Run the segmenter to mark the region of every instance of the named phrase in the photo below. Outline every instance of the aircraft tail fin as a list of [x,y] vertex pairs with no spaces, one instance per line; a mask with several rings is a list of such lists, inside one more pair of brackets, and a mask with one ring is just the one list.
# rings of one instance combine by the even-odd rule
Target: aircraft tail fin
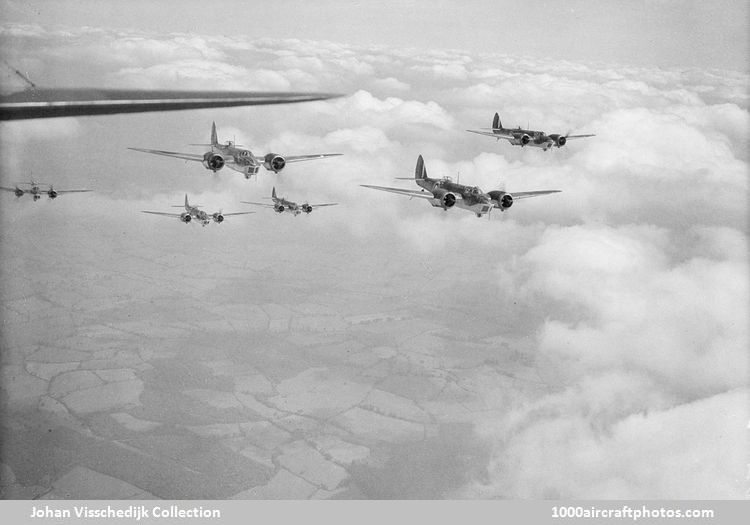
[[218,146],[218,141],[215,122],[212,122],[211,137],[211,145],[214,146]]
[[503,129],[502,126],[499,116],[500,115],[496,112],[494,116],[492,125],[493,129]]
[[189,202],[187,194],[185,194],[185,198],[184,203],[183,205],[173,205],[170,207],[177,208],[183,208],[187,210],[187,209],[192,208],[198,208],[201,206],[192,205],[192,207],[189,203]]
[[415,179],[425,179],[427,176],[427,172],[424,163],[423,157],[419,154],[416,165],[415,172]]

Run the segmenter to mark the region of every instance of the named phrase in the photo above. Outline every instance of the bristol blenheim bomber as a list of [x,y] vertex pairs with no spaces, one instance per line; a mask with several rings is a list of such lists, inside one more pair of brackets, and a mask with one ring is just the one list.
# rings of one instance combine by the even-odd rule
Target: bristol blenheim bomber
[[310,214],[315,208],[338,205],[336,203],[309,204],[308,202],[301,204],[286,199],[282,197],[278,197],[276,193],[275,187],[273,187],[271,197],[273,203],[259,203],[255,202],[241,201],[242,203],[272,208],[278,213],[289,212],[296,216],[302,213]]
[[[94,190],[83,189],[63,190],[54,189],[52,184],[38,182],[33,180],[29,182],[21,183],[17,183],[14,188],[6,187],[0,187],[0,190],[14,193],[17,197],[21,197],[25,194],[28,194],[32,196],[33,201],[39,200],[43,195],[47,195],[51,199],[57,198],[60,194],[90,192]],[[48,189],[42,189],[42,186],[48,186]],[[22,188],[21,186],[28,186]]]
[[[184,204],[184,211],[180,213],[173,213],[150,211],[143,211],[143,213],[158,215],[176,218],[185,223],[197,222],[205,226],[212,222],[219,223],[224,222],[225,218],[231,216],[251,214],[255,212],[246,212],[224,213],[221,211],[210,213],[200,210],[200,206],[190,204],[186,193]],[[172,207],[183,207],[183,205],[176,205]]]
[[218,142],[215,121],[211,130],[211,144],[191,144],[195,146],[207,146],[212,148],[203,154],[184,153],[167,151],[137,148],[127,148],[132,150],[177,158],[185,160],[201,162],[205,168],[215,173],[225,166],[244,174],[246,179],[258,174],[260,167],[277,173],[284,169],[287,163],[319,159],[342,155],[338,153],[285,156],[274,153],[269,153],[263,156],[256,156],[249,150],[237,145],[232,141],[227,141],[224,145]]
[[433,207],[440,207],[446,210],[456,207],[472,211],[479,217],[491,213],[492,209],[499,209],[503,211],[511,207],[516,200],[560,192],[562,190],[545,190],[518,192],[512,194],[502,190],[494,190],[486,193],[476,186],[463,185],[453,181],[449,178],[437,179],[429,178],[421,154],[417,161],[414,180],[422,189],[418,190],[367,185],[361,185],[368,188],[395,193],[407,196],[427,199]]
[[569,131],[566,135],[558,134],[547,134],[542,131],[529,130],[523,129],[519,126],[513,129],[509,128],[503,128],[498,112],[494,114],[492,126],[489,130],[466,130],[466,131],[496,138],[498,140],[503,139],[508,141],[512,145],[528,146],[541,148],[545,151],[552,147],[560,148],[566,144],[568,140],[573,139],[591,137],[596,136],[592,134],[571,135]]

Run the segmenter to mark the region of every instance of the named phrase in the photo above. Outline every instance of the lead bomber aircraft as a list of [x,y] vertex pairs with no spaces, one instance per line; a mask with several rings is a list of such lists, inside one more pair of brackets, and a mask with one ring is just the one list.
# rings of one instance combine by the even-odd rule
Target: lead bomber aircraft
[[227,141],[224,145],[218,142],[215,122],[211,124],[211,144],[191,144],[195,146],[210,146],[211,150],[203,154],[196,154],[137,148],[127,148],[136,151],[172,157],[190,161],[201,162],[205,168],[215,173],[225,166],[244,174],[246,179],[258,174],[261,165],[267,170],[277,173],[284,169],[287,163],[319,159],[343,155],[338,153],[326,154],[317,154],[290,156],[285,157],[275,153],[269,153],[264,156],[257,157],[249,150],[238,146],[232,141]]
[[592,137],[596,135],[592,134],[571,135],[569,131],[566,135],[556,134],[547,134],[542,131],[527,130],[523,129],[519,126],[515,129],[507,128],[503,128],[498,112],[494,114],[492,126],[489,131],[477,130],[465,130],[469,132],[496,138],[498,140],[503,139],[508,140],[511,145],[539,147],[546,151],[553,146],[559,148],[565,145],[569,139]]
[[[454,206],[474,212],[478,218],[485,214],[489,215],[494,208],[504,211],[512,206],[516,200],[560,192],[562,190],[544,190],[509,193],[502,190],[494,190],[486,193],[476,186],[472,187],[453,182],[450,178],[434,179],[428,177],[421,154],[417,160],[414,179],[421,190],[416,190],[368,185],[360,185],[367,188],[395,193],[407,196],[427,199],[433,207],[441,207],[446,211]],[[409,177],[401,180],[411,180]]]

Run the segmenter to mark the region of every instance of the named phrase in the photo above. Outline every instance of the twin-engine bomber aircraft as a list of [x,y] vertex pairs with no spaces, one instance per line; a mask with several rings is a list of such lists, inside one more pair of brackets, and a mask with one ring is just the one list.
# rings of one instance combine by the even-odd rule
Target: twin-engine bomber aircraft
[[[221,223],[229,216],[251,214],[255,212],[246,212],[224,213],[221,211],[210,214],[200,209],[200,206],[189,205],[187,193],[185,196],[184,209],[186,210],[181,213],[172,213],[149,211],[142,211],[145,213],[165,216],[178,218],[181,222],[190,223],[194,219],[202,224],[205,228],[212,220],[217,223]],[[178,205],[172,207],[183,207]]]
[[[19,198],[26,194],[32,195],[33,201],[37,201],[45,194],[51,199],[55,199],[58,195],[68,193],[75,193],[90,192],[94,190],[85,189],[63,190],[55,190],[51,184],[37,182],[33,180],[27,183],[18,183],[14,188],[0,187],[1,190],[12,192]],[[46,190],[41,189],[42,184],[50,187]],[[21,188],[19,185],[28,185],[29,189]]]
[[309,204],[308,203],[300,204],[276,196],[275,186],[274,188],[273,186],[271,199],[273,200],[273,204],[242,201],[242,203],[267,207],[273,208],[278,213],[282,213],[285,211],[289,211],[295,216],[296,216],[303,212],[307,214],[311,213],[314,208],[337,205],[337,203]]
[[244,174],[246,179],[258,174],[260,167],[264,166],[266,170],[277,173],[284,169],[287,163],[318,159],[342,155],[338,153],[289,156],[285,157],[271,152],[261,157],[255,157],[250,150],[239,147],[232,141],[228,141],[224,144],[219,144],[217,137],[215,121],[212,125],[210,144],[191,144],[195,146],[210,146],[211,150],[202,155],[196,154],[137,148],[127,148],[132,150],[177,158],[185,160],[201,162],[205,168],[215,173],[226,165],[229,168]]
[[433,179],[428,177],[421,154],[417,161],[414,180],[423,190],[415,190],[367,185],[362,185],[363,187],[396,193],[412,197],[417,197],[427,199],[433,207],[441,207],[446,211],[454,206],[474,212],[479,217],[491,213],[492,208],[498,208],[502,211],[512,206],[515,200],[560,192],[562,190],[546,190],[519,192],[513,194],[500,190],[495,190],[485,193],[477,187],[467,186],[452,182],[449,178]]
[[539,147],[546,151],[553,146],[559,148],[565,145],[569,139],[592,137],[596,135],[592,134],[570,135],[569,131],[567,135],[555,134],[551,134],[547,135],[546,132],[521,129],[519,125],[516,129],[503,128],[498,113],[495,113],[492,125],[491,131],[471,130],[466,131],[496,138],[498,140],[503,139],[508,140],[511,145]]

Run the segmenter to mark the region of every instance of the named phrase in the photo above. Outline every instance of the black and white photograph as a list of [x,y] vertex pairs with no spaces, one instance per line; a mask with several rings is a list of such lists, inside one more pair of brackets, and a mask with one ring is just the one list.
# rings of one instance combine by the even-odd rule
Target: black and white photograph
[[748,3],[742,0],[400,1],[180,1],[1,0],[0,19],[0,499],[32,501],[38,507],[60,500],[744,500],[748,499],[748,322],[750,314],[748,251],[748,158],[750,153]]

